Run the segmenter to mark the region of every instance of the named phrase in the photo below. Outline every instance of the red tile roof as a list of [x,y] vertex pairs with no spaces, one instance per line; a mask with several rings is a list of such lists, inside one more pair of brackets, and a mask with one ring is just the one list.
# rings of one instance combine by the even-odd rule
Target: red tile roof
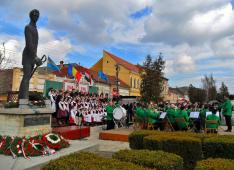
[[103,53],[105,53],[115,60],[118,64],[119,64],[131,71],[137,72],[138,73],[140,71],[137,65],[132,64],[126,61],[121,58],[120,58],[115,55],[108,52],[104,50]]

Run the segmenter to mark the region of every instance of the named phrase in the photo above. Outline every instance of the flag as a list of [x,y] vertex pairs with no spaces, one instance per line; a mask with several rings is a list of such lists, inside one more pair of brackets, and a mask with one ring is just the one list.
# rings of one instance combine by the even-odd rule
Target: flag
[[79,82],[82,76],[82,75],[73,65],[72,70],[72,74],[76,79],[78,82]]
[[103,72],[99,70],[98,73],[98,77],[103,80],[108,81],[108,79],[107,75],[103,73]]
[[73,66],[74,65],[70,64],[69,63],[67,72],[68,76],[72,77],[73,76],[72,71]]
[[47,64],[47,68],[53,71],[60,71],[59,67],[58,67],[50,57],[48,57]]
[[92,82],[91,74],[87,71],[85,71],[85,79],[91,84],[89,85],[93,85],[93,80]]

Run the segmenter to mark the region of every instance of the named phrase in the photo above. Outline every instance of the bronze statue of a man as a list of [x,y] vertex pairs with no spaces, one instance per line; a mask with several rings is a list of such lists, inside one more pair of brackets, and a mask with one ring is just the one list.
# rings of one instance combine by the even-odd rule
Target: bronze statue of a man
[[40,15],[38,10],[36,8],[29,13],[30,21],[30,23],[29,24],[25,26],[25,32],[24,30],[25,38],[25,43],[26,43],[25,47],[23,51],[22,59],[23,71],[23,77],[20,85],[19,92],[19,99],[28,99],[29,95],[29,83],[31,78],[31,74],[33,71],[35,64],[38,66],[42,65],[42,61],[37,57],[38,35],[38,33],[36,23],[38,20]]

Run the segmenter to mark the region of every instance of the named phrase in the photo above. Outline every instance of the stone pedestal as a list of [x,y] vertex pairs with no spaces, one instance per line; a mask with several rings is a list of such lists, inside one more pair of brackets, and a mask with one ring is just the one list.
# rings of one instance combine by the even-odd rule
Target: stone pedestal
[[46,133],[51,132],[51,115],[53,112],[51,109],[47,108],[30,109],[26,108],[12,108],[8,109],[0,109],[0,134],[2,135],[17,136],[21,137],[24,136],[33,136]]
[[19,99],[19,108],[24,109],[28,109],[29,108],[28,103],[29,105],[29,100],[27,99]]

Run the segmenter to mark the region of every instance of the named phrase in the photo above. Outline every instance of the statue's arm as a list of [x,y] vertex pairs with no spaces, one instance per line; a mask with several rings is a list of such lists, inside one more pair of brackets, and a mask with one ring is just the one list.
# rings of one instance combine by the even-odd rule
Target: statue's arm
[[25,36],[27,51],[29,52],[30,56],[32,56],[34,59],[37,55],[36,52],[36,48],[34,47],[32,39],[33,39],[31,30],[30,29],[27,25],[25,28]]

